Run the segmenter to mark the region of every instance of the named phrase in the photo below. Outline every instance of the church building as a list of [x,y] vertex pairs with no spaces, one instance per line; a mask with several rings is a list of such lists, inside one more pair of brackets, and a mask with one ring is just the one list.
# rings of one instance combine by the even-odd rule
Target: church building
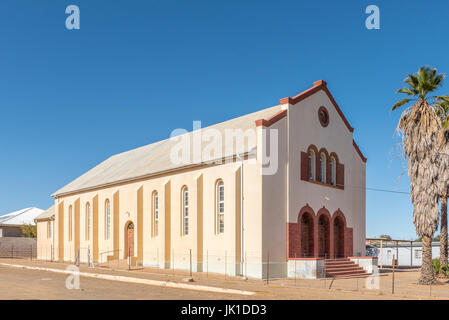
[[[353,138],[354,131],[328,89],[325,81],[320,80],[307,90],[295,96],[280,99],[280,104],[208,127],[181,134],[162,141],[112,156],[54,193],[54,205],[46,219],[38,220],[38,259],[48,259],[48,255],[59,261],[73,262],[77,260],[97,264],[126,259],[133,265],[188,270],[191,264],[194,272],[212,272],[256,278],[277,277],[300,276],[314,278],[322,276],[327,262],[352,261],[367,270],[360,261],[365,258],[365,185],[366,159]],[[192,151],[186,157],[185,150]]]

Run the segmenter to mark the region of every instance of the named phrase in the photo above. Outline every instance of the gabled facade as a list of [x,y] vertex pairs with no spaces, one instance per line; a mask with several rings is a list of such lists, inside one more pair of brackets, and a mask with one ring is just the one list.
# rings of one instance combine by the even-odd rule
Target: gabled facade
[[[281,99],[279,105],[180,136],[195,145],[195,137],[211,133],[225,135],[228,129],[239,130],[246,133],[242,149],[231,148],[228,141],[218,145],[223,151],[218,162],[213,152],[204,153],[198,158],[192,157],[188,163],[173,163],[170,154],[179,145],[171,139],[113,156],[55,193],[55,209],[54,247],[56,260],[74,261],[78,256],[83,263],[90,259],[97,263],[131,257],[132,263],[163,268],[188,269],[192,258],[193,271],[205,271],[261,278],[266,276],[268,260],[270,276],[285,277],[290,273],[290,261],[297,259],[319,259],[364,255],[365,231],[365,176],[366,160],[353,139],[353,130],[328,90],[325,81],[318,81],[308,90],[292,98]],[[211,136],[199,143],[203,150],[210,149]],[[38,232],[38,246],[44,235]]]

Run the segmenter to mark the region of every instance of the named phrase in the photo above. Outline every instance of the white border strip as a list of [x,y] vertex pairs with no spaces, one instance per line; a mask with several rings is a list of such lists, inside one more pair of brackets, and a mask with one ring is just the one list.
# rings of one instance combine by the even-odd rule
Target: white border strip
[[[130,277],[123,276],[93,273],[83,272],[79,272],[79,275],[85,277],[124,282],[142,284],[163,287],[182,289],[211,292],[231,294],[248,295],[254,295],[255,292],[239,290],[235,289],[230,289],[215,287],[199,285],[192,285],[188,284],[165,281],[154,280]],[[74,272],[70,270],[56,269],[52,268],[36,267],[21,265],[2,263],[0,265],[10,267],[27,269],[32,270],[47,271],[51,272],[67,274],[74,274]]]

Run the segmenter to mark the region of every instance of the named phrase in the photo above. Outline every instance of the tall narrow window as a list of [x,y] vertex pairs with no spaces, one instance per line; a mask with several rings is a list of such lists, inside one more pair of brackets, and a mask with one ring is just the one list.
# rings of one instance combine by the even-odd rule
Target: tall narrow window
[[331,185],[336,185],[336,162],[335,157],[331,157],[330,161],[330,165],[331,181],[330,180]]
[[224,184],[222,180],[219,180],[216,185],[216,197],[217,197],[216,202],[216,206],[217,226],[217,233],[224,233]]
[[52,223],[53,222],[49,221],[47,223],[47,238],[50,239],[52,235]]
[[320,176],[321,174],[320,180],[322,183],[326,183],[326,155],[323,153],[321,153],[320,158]]
[[159,217],[158,200],[158,194],[159,193],[155,192],[153,194],[153,229],[153,233],[155,237],[158,236]]
[[188,189],[187,187],[183,187],[182,192],[182,219],[183,227],[182,234],[184,235],[188,235],[189,229],[189,213],[188,208],[189,210],[188,203]]
[[85,218],[85,240],[91,240],[92,222],[91,214],[91,210],[89,202],[86,203]]
[[106,199],[105,204],[105,239],[108,240],[110,239],[110,234],[111,220],[110,203],[109,199]]
[[69,241],[72,241],[73,231],[72,233],[73,227],[73,216],[72,207],[70,204],[69,209],[68,226],[68,235]]
[[310,150],[309,153],[309,180],[315,181],[315,162],[316,164],[315,157],[315,152],[312,150]]

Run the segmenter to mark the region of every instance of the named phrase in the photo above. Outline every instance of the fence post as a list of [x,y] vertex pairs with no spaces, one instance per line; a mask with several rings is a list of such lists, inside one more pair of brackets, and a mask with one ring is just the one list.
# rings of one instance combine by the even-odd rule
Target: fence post
[[12,249],[11,254],[13,260],[14,257],[14,244],[12,244]]
[[324,258],[325,258],[324,261],[324,286],[326,289],[326,267],[327,253],[325,253]]
[[297,261],[297,254],[295,251],[295,255],[294,268],[294,281],[296,287],[297,273],[296,263]]
[[190,259],[189,257],[190,265],[190,278],[192,278],[192,249],[189,249]]
[[225,279],[226,281],[227,266],[227,252],[225,249],[225,273],[224,277],[225,275]]
[[270,259],[269,250],[267,253],[267,286],[269,283],[269,269]]
[[32,259],[33,247],[31,244],[30,249],[30,259],[32,262]]
[[394,279],[395,265],[395,255],[393,255],[392,268],[392,294],[394,294],[395,278]]
[[247,253],[245,250],[245,278],[248,279],[247,272]]

